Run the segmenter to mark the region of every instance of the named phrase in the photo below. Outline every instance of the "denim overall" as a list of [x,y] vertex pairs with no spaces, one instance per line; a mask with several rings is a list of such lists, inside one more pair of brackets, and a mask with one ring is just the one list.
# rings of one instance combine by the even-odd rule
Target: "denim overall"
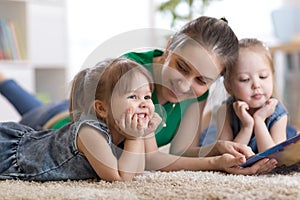
[[37,131],[31,128],[18,123],[10,122],[0,123],[0,179],[13,179],[41,181],[69,180],[90,179],[99,179],[99,178],[84,155],[78,151],[76,141],[79,129],[84,125],[87,125],[99,130],[99,134],[103,133],[106,138],[108,143],[111,147],[114,154],[116,156],[116,151],[106,125],[98,121],[92,120],[86,120],[68,124],[57,130],[53,130]]

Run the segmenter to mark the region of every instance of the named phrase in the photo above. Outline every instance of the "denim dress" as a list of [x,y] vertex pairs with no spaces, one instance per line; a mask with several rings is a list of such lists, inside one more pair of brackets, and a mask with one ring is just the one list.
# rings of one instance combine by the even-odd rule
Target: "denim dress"
[[[233,136],[236,137],[242,127],[242,124],[240,120],[236,114],[233,108],[233,103],[235,100],[231,97],[225,102],[227,102],[228,110],[230,117],[230,125],[233,132]],[[268,117],[265,121],[266,126],[269,131],[274,124],[276,122],[283,116],[288,114],[287,110],[284,107],[279,101],[275,109],[274,113]],[[250,140],[248,146],[249,146],[253,149],[251,150],[255,153],[258,153],[257,143],[256,142],[256,138],[254,134],[252,134],[252,136]],[[291,138],[297,134],[297,130],[293,127],[287,124],[286,133],[287,138]]]
[[57,130],[53,130],[37,131],[31,128],[18,123],[10,122],[0,123],[0,179],[12,179],[40,181],[70,180],[89,179],[99,179],[99,178],[84,155],[78,151],[77,144],[76,142],[79,129],[84,125],[87,125],[99,130],[99,134],[103,134],[107,139],[108,144],[111,146],[112,151],[117,158],[116,151],[106,125],[98,121],[92,120],[86,120],[68,124]]

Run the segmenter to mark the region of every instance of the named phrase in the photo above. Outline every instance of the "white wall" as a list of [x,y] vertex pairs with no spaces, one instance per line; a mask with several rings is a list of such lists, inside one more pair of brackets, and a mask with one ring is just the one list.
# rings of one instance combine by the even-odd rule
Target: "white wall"
[[[270,43],[277,39],[274,36],[273,26],[271,18],[271,12],[278,8],[282,5],[282,0],[217,0],[212,2],[206,10],[204,14],[210,16],[218,18],[225,17],[229,22],[229,24],[239,38],[248,37],[255,37],[265,41],[265,42]],[[156,18],[156,26],[161,27],[165,27],[168,23],[165,22],[169,20],[165,14],[159,14]],[[154,0],[156,5],[160,3],[165,1],[163,0]],[[179,27],[175,27],[176,29]]]
[[150,27],[151,22],[150,15],[150,0],[111,0],[107,1],[91,0],[67,0],[68,22],[69,48],[70,68],[70,78],[80,69],[85,60],[90,54],[95,49],[104,42],[112,37],[121,33],[136,29]]
[[219,2],[214,2],[208,10],[206,14],[212,14],[214,13],[221,17],[224,16],[228,19],[230,25],[233,29],[239,38],[248,37],[255,37],[265,41],[265,42],[270,43],[277,39],[274,36],[273,25],[271,17],[271,12],[281,6],[281,0],[238,0],[240,1],[232,0],[224,0]]
[[[71,69],[69,74],[70,78],[79,70],[86,59],[97,47],[115,36],[122,33],[136,29],[149,28],[149,27],[170,30],[170,20],[166,15],[153,13],[154,7],[165,0],[112,0],[108,1],[90,0],[67,0],[69,45],[69,57]],[[276,42],[270,13],[275,9],[281,6],[283,0],[221,0],[212,2],[204,14],[219,18],[224,16],[228,19],[229,23],[239,38],[246,37],[256,37],[270,44]],[[176,30],[175,26],[172,30]]]

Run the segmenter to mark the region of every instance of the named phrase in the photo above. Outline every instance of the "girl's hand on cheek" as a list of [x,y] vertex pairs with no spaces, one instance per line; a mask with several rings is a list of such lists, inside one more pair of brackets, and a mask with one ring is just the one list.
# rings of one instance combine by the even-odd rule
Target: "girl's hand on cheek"
[[236,114],[241,121],[244,127],[253,127],[254,123],[254,120],[248,112],[249,108],[249,106],[246,102],[240,101],[238,101],[233,103],[233,107]]
[[[116,122],[121,130],[126,134],[125,137],[128,139],[131,139],[140,137],[144,135],[144,131],[143,127],[139,121],[138,118],[137,114],[133,114],[133,112],[132,108],[130,108],[124,113],[123,113],[121,117],[119,123],[117,120]],[[126,135],[130,137],[127,138]]]
[[258,110],[254,113],[254,117],[255,119],[259,118],[264,121],[265,119],[274,113],[276,106],[278,102],[278,100],[274,98],[272,98],[268,100],[263,107]]
[[159,125],[161,123],[162,119],[157,113],[153,113],[153,114],[150,119],[147,127],[145,130],[145,135],[151,134],[151,133],[155,132],[155,131]]

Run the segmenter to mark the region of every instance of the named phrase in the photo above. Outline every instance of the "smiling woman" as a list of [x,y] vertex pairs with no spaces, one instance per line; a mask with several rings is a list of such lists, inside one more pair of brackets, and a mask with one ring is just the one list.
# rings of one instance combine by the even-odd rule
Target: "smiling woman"
[[[188,148],[192,146],[195,147],[198,143],[200,133],[208,126],[202,124],[200,119],[209,93],[208,89],[217,78],[225,67],[229,66],[234,63],[237,57],[237,39],[236,37],[225,21],[213,18],[203,16],[188,23],[181,29],[171,37],[164,52],[159,50],[155,50],[146,52],[132,52],[125,54],[125,57],[132,59],[144,65],[153,75],[155,83],[155,92],[153,96],[154,103],[163,106],[166,114],[166,122],[167,126],[156,133],[157,142],[159,146],[167,144],[171,142],[171,149],[172,153],[180,154],[184,152],[186,155],[197,156],[199,152],[195,149],[193,154]],[[187,119],[190,118],[196,119],[192,122]],[[221,37],[222,33],[227,39]],[[214,35],[209,34],[214,31]],[[192,109],[191,104],[194,104]]]
[[[218,56],[210,55],[208,51],[202,47],[195,41],[187,41],[188,45],[181,47],[179,46],[174,48],[173,50],[171,45],[168,53],[165,57],[166,59],[164,65],[170,66],[167,68],[163,68],[161,77],[165,77],[161,82],[164,87],[168,87],[175,92],[175,98],[178,98],[173,102],[176,102],[201,96],[202,94],[206,92],[222,71],[221,65]],[[167,81],[170,80],[166,77],[172,77],[173,81]],[[192,40],[191,38],[186,40]],[[201,60],[198,58],[201,57]]]

